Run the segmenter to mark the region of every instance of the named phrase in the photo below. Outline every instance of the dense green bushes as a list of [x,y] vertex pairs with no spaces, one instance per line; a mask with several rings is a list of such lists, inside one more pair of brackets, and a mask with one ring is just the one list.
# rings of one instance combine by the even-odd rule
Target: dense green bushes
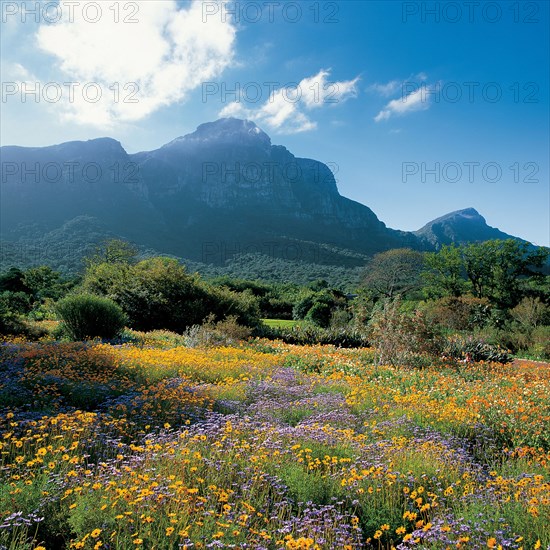
[[338,328],[334,327],[324,328],[310,324],[287,327],[268,327],[264,325],[258,328],[254,332],[255,336],[272,339],[278,339],[290,344],[305,345],[310,345],[321,344],[332,345],[344,348],[365,347],[369,347],[369,341],[365,333],[352,328]]
[[299,344],[327,343],[346,347],[373,344],[379,349],[379,361],[399,364],[421,364],[431,357],[500,357],[500,348],[534,359],[550,359],[550,281],[543,264],[548,252],[516,241],[491,241],[463,246],[445,246],[437,252],[424,254],[404,249],[377,254],[367,266],[361,284],[352,295],[344,293],[339,283],[332,286],[325,280],[319,279],[301,286],[291,282],[254,281],[221,277],[207,281],[190,272],[174,258],[156,257],[139,261],[132,247],[121,241],[112,241],[87,260],[85,271],[80,279],[62,280],[59,274],[44,266],[23,271],[14,267],[0,276],[0,332],[4,334],[23,334],[33,338],[41,336],[32,327],[52,326],[34,322],[53,318],[54,304],[76,285],[78,292],[112,299],[127,316],[128,326],[139,331],[168,330],[195,340],[208,339],[218,331],[217,325],[230,317],[235,327],[259,327],[261,318],[299,320],[301,326],[290,328],[258,328],[256,334]]
[[201,324],[206,317],[211,314],[219,320],[231,315],[235,316],[241,324],[253,326],[259,322],[259,312],[257,303],[249,292],[237,293],[225,287],[212,287],[203,282],[198,275],[189,274],[178,261],[170,258],[158,257],[144,260],[134,265],[126,263],[101,263],[90,266],[85,274],[82,286],[83,291],[109,297],[118,304],[128,316],[130,326],[141,331],[165,329],[181,333],[191,326]]
[[62,328],[72,340],[83,340],[97,338],[112,339],[119,335],[124,328],[127,319],[120,307],[110,299],[92,295],[82,294],[78,295],[71,295],[59,301],[56,306],[56,311],[62,321]]

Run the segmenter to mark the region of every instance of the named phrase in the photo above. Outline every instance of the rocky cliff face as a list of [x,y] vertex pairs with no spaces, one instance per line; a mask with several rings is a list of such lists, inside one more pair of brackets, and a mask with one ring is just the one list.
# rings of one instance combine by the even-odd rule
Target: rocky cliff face
[[[284,207],[300,218],[307,212],[327,215],[334,211],[333,200],[339,196],[333,175],[325,164],[313,160],[296,158],[285,147],[272,145],[269,137],[252,122],[230,118],[203,124],[193,133],[176,139],[157,150],[138,154],[132,157],[139,165],[153,195],[166,196],[185,190],[209,207],[232,209],[239,208],[244,205],[264,207],[280,213]],[[164,174],[159,180],[158,173]]]

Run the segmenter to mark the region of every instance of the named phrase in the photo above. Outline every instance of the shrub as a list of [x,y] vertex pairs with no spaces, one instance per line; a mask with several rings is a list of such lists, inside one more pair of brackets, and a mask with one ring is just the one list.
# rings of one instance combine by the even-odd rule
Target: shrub
[[421,311],[415,310],[412,314],[401,311],[401,301],[399,297],[393,300],[384,302],[374,312],[368,326],[371,341],[377,352],[377,364],[383,364],[413,366],[422,366],[432,357],[441,355],[443,341],[434,324],[429,322]]
[[199,348],[235,345],[239,340],[243,340],[249,337],[252,331],[247,327],[238,324],[237,317],[230,316],[216,323],[214,315],[209,315],[205,323],[201,325],[194,325],[186,330],[183,336],[186,347],[195,348]]
[[550,308],[539,299],[541,298],[524,297],[520,303],[513,308],[510,312],[515,321],[519,323],[522,328],[527,331],[530,331],[535,328],[550,321]]
[[539,326],[534,329],[531,334],[531,341],[527,351],[529,355],[538,360],[550,360],[550,326]]
[[293,320],[300,320],[304,319],[314,303],[313,295],[307,295],[301,299],[296,302],[293,308]]
[[307,313],[306,319],[321,327],[326,328],[330,324],[331,316],[331,307],[326,303],[320,302],[316,302]]
[[141,261],[136,265],[104,263],[90,267],[86,273],[82,287],[85,292],[107,296],[120,305],[129,318],[129,323],[132,328],[141,331],[164,329],[178,333],[182,333],[190,326],[202,324],[205,318],[212,312],[218,320],[228,315],[236,315],[241,324],[253,325],[259,322],[259,312],[256,298],[248,291],[238,293],[224,287],[212,287],[203,282],[198,275],[188,273],[183,265],[173,258],[156,257]]
[[344,348],[352,348],[369,347],[370,345],[364,331],[351,328],[336,327],[324,328],[310,324],[304,325],[296,325],[292,327],[269,327],[264,325],[254,331],[254,335],[260,337],[275,340],[281,340],[286,343],[300,345],[332,345]]
[[471,330],[477,327],[481,327],[486,324],[489,319],[491,312],[489,300],[485,298],[478,298],[468,295],[457,297],[449,296],[433,301],[428,302],[424,307],[427,318],[445,328],[453,330]]
[[120,334],[126,324],[126,317],[120,307],[110,299],[92,295],[81,294],[68,296],[56,304],[56,312],[62,320],[63,328],[70,337],[75,340],[83,340],[98,337],[110,340]]
[[506,350],[497,345],[491,344],[483,340],[469,336],[469,337],[454,336],[454,337],[447,339],[443,352],[445,356],[453,359],[460,360],[470,359],[472,361],[486,361],[504,363],[512,362],[512,355]]

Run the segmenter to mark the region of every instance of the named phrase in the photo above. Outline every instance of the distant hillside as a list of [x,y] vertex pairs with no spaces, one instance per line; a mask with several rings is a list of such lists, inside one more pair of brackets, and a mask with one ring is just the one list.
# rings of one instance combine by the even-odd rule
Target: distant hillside
[[452,243],[461,244],[497,239],[518,239],[486,224],[485,218],[478,213],[474,208],[468,208],[447,214],[430,222],[414,233],[420,238],[436,248],[440,248],[444,244],[448,245]]

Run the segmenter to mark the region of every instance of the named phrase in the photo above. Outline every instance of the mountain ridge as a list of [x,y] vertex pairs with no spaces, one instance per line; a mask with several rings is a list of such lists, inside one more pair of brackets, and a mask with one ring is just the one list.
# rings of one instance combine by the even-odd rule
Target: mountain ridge
[[317,247],[305,261],[330,265],[358,265],[372,254],[393,248],[409,247],[419,250],[434,250],[444,244],[511,237],[488,224],[473,207],[455,211],[429,222],[418,231],[409,232],[388,228],[369,207],[341,195],[329,167],[318,160],[297,157],[282,145],[273,145],[270,137],[253,122],[234,118],[227,118],[202,124],[193,132],[176,138],[157,149],[129,154],[118,140],[106,137],[35,148],[11,146],[0,147],[2,165],[0,230],[4,240],[12,243],[27,242],[38,234],[46,235],[65,226],[71,219],[93,218],[106,233],[130,240],[145,248],[195,261],[205,261],[205,249],[210,262],[222,265],[229,253],[209,254],[213,250],[267,253],[283,259],[292,250],[298,250],[304,260],[306,248]]

